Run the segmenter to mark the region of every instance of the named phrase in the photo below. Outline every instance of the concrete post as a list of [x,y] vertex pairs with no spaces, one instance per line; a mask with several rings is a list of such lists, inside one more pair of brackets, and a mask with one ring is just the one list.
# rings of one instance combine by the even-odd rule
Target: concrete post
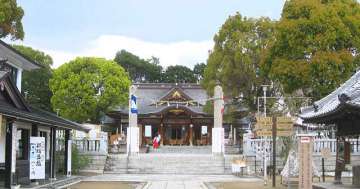
[[132,108],[136,108],[137,110],[137,102],[135,102],[132,100],[132,96],[135,96],[136,98],[136,86],[132,85],[130,86],[129,95],[129,126],[127,129],[127,155],[136,154],[139,152],[139,132],[138,123],[137,112],[132,111]]
[[214,127],[212,133],[212,153],[215,155],[223,155],[224,153],[224,137],[223,118],[224,104],[223,95],[223,91],[221,86],[217,85],[214,90]]

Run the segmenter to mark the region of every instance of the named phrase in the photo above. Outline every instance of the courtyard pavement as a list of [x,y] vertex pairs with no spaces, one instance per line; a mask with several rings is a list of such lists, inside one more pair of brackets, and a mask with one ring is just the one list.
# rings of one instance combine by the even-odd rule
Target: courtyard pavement
[[261,181],[260,179],[251,177],[247,178],[242,178],[231,175],[182,175],[160,174],[156,175],[144,174],[103,174],[105,175],[100,175],[89,177],[84,179],[84,181],[114,181],[137,182],[141,182],[146,183],[144,189],[205,189],[209,188],[203,183],[216,182],[252,182]]

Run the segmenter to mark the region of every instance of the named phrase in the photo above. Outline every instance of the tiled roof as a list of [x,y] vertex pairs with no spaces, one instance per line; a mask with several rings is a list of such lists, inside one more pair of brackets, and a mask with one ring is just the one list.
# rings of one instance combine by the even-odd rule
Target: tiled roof
[[327,96],[316,102],[311,106],[305,107],[301,109],[300,117],[305,120],[319,118],[331,115],[339,111],[343,108],[348,106],[355,107],[360,107],[360,71],[358,71],[348,80],[338,88]]
[[22,102],[27,107],[22,109],[18,108],[10,103],[0,103],[0,114],[20,120],[32,123],[36,123],[44,125],[55,126],[62,128],[66,128],[85,131],[88,131],[89,129],[79,124],[60,117],[52,113],[37,109],[27,105],[25,101],[16,87],[9,77],[10,77],[8,73],[0,71],[0,81],[4,82],[8,82],[10,86],[12,86],[11,90],[14,91],[15,97],[18,101]]
[[26,70],[38,69],[39,68],[43,67],[41,64],[35,61],[21,53],[10,45],[1,40],[0,41],[0,58],[8,59],[11,62],[17,64],[14,62],[17,62],[21,64],[21,67],[20,65],[16,65]]

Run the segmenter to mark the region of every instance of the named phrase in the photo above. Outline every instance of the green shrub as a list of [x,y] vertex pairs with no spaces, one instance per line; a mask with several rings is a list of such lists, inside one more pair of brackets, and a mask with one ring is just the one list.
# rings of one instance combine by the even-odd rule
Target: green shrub
[[85,155],[81,154],[77,148],[77,147],[74,143],[72,146],[72,173],[74,174],[78,174],[81,169],[87,166],[91,163],[91,159]]

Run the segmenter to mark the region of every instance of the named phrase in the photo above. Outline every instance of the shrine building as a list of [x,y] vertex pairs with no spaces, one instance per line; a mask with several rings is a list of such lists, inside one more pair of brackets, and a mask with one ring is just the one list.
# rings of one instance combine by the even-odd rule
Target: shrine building
[[[138,125],[140,129],[140,145],[144,146],[152,143],[152,139],[156,134],[160,134],[162,138],[161,145],[212,145],[212,131],[214,119],[210,104],[210,113],[206,112],[204,108],[207,102],[210,103],[211,99],[203,88],[199,84],[155,83],[142,83],[140,84],[135,84],[136,90],[138,113]],[[107,114],[111,119],[110,124],[125,134],[128,126],[128,107],[123,106],[115,109]],[[224,136],[227,142],[231,142],[232,144],[236,144],[236,136],[239,136],[243,129],[248,127],[250,122],[245,120],[242,120],[233,125],[225,123],[223,125],[225,131]]]

